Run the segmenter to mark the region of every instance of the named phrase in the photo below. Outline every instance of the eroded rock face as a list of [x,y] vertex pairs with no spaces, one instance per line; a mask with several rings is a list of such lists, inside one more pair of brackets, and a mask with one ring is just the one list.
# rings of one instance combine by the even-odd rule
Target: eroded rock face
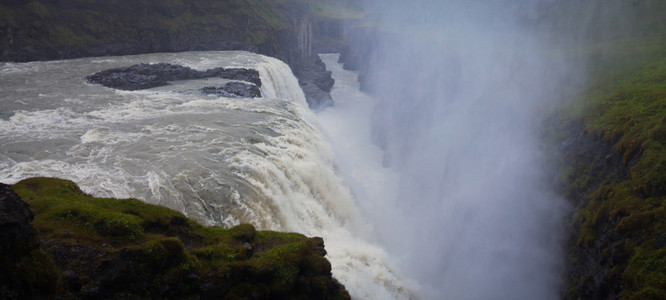
[[335,81],[331,76],[331,71],[326,70],[325,64],[320,60],[312,61],[307,67],[303,67],[299,72],[297,76],[299,79],[299,84],[306,96],[308,104],[311,109],[322,109],[334,105],[334,103],[329,93],[335,82]]
[[217,77],[226,79],[239,80],[250,82],[257,86],[261,87],[261,82],[258,71],[250,69],[240,68],[219,68],[209,69],[205,71],[198,71],[187,67],[165,63],[159,63],[155,64],[140,64],[127,67],[113,68],[99,72],[87,77],[88,82],[122,90],[140,90],[167,85],[170,81],[198,79]]
[[[574,212],[567,224],[567,237],[565,245],[569,261],[566,265],[561,291],[562,297],[570,299],[617,299],[626,287],[623,282],[622,275],[630,255],[627,250],[635,246],[630,246],[634,241],[616,230],[624,215],[618,214],[612,218],[599,218],[594,225],[594,234],[585,228],[584,219],[579,217],[585,215],[590,202],[602,203],[604,199],[594,192],[601,187],[616,182],[628,179],[630,167],[635,164],[636,159],[623,163],[622,156],[617,153],[617,143],[605,141],[600,137],[587,134],[582,124],[571,124],[562,129],[568,138],[561,143],[560,148],[564,159],[576,172],[561,189],[572,205]],[[586,177],[585,184],[575,183],[578,177]]]

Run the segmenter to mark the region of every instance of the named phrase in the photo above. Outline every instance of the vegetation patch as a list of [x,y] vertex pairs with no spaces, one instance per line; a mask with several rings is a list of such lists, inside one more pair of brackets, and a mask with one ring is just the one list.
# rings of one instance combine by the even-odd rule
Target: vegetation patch
[[666,133],[666,41],[662,38],[666,32],[666,11],[647,8],[663,7],[664,2],[644,1],[632,6],[623,2],[628,13],[638,16],[635,27],[617,32],[610,36],[599,37],[584,45],[583,53],[589,62],[590,79],[576,101],[572,101],[557,117],[561,131],[549,133],[562,143],[573,143],[565,151],[559,176],[563,187],[562,192],[570,198],[576,209],[571,221],[572,240],[569,244],[568,299],[583,299],[619,298],[624,299],[660,299],[665,297],[666,282]]
[[30,178],[13,185],[12,189],[29,204],[35,216],[32,224],[42,245],[26,258],[26,265],[21,269],[35,285],[47,286],[52,283],[53,296],[62,297],[159,298],[186,298],[190,297],[211,298],[244,298],[259,295],[263,298],[317,298],[336,297],[349,300],[346,290],[330,277],[330,264],[323,256],[323,241],[319,238],[308,238],[300,234],[258,231],[251,225],[243,224],[230,229],[203,226],[168,208],[144,203],[134,199],[95,198],[84,193],[71,181],[49,178]]

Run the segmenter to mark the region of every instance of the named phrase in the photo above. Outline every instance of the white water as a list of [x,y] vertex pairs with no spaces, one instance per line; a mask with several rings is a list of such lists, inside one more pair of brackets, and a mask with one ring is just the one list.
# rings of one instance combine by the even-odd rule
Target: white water
[[[52,176],[73,180],[86,192],[98,196],[131,197],[177,209],[205,224],[229,226],[248,221],[261,229],[302,232],[307,235],[324,237],[334,275],[346,286],[354,298],[375,299],[406,298],[412,295],[392,266],[387,254],[372,242],[372,230],[360,217],[352,193],[338,174],[333,151],[321,135],[317,121],[307,108],[302,92],[289,68],[279,60],[244,52],[189,52],[184,53],[77,59],[64,61],[0,64],[0,182],[11,183],[33,176]],[[203,96],[196,90],[201,87],[221,84],[226,80],[214,79],[177,82],[171,85],[142,91],[118,91],[85,83],[83,77],[108,68],[158,62],[174,63],[202,70],[217,67],[245,67],[258,69],[263,83],[261,99],[232,99]],[[371,185],[373,180],[391,180],[390,173],[373,178],[361,173],[360,185]],[[352,190],[378,193],[370,188]],[[378,151],[369,147],[362,151]]]
[[372,50],[365,76],[367,86],[379,100],[374,112],[367,119],[371,120],[372,136],[385,150],[385,162],[399,174],[397,183],[391,184],[393,198],[370,198],[367,210],[360,204],[361,214],[374,224],[378,242],[396,261],[406,275],[420,283],[419,295],[427,299],[558,299],[564,258],[561,246],[563,217],[566,213],[566,202],[554,192],[543,150],[542,125],[549,108],[557,105],[578,75],[545,28],[543,16],[549,14],[549,5],[557,6],[560,1],[542,0],[454,0],[376,1],[368,0],[367,14],[373,17],[379,33],[373,36]]
[[396,204],[400,174],[384,166],[383,161],[384,152],[379,147],[372,143],[371,123],[373,111],[379,101],[360,91],[356,73],[342,69],[342,65],[337,63],[339,54],[322,54],[320,56],[336,81],[331,93],[336,105],[318,113],[318,119],[324,134],[331,143],[342,176],[346,179],[357,201],[357,205],[365,218],[370,221],[368,225],[369,234],[375,239],[382,240],[381,231],[375,228],[386,228],[385,220],[400,218],[393,208]]

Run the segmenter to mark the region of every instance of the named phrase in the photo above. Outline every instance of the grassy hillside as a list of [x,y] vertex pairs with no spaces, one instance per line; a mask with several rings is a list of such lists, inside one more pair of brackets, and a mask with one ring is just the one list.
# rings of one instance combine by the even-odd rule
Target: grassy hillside
[[348,299],[347,291],[330,276],[331,265],[323,256],[325,252],[321,238],[308,238],[300,234],[257,231],[250,225],[241,225],[228,229],[205,227],[172,210],[131,199],[94,198],[81,192],[74,183],[64,180],[45,178],[25,179],[11,187],[28,204],[35,215],[33,223],[42,248],[19,262],[3,262],[3,272],[13,272],[10,276],[27,278],[35,286],[49,286],[39,281],[48,279],[55,288],[55,296],[67,298],[91,297],[106,298],[196,298],[311,299],[315,298]]
[[567,297],[571,299],[603,299],[617,297],[624,299],[666,299],[666,198],[666,1],[639,1],[608,1],[612,11],[626,20],[597,23],[608,27],[590,26],[582,37],[581,54],[588,63],[589,78],[582,92],[556,117],[562,138],[560,142],[565,150],[561,173],[565,193],[576,207],[570,224],[572,236],[568,251]]
[[315,1],[311,0],[227,0],[223,1],[207,0],[167,0],[163,1],[147,0],[113,0],[105,1],[83,0],[59,1],[40,0],[24,1],[2,0],[0,4],[0,53],[6,59],[31,60],[46,56],[55,58],[91,55],[116,51],[118,55],[127,52],[176,51],[208,49],[244,49],[285,58],[287,52],[294,49],[284,49],[297,34],[296,30],[302,17],[309,15],[324,19],[358,14],[359,2],[346,0]]
[[[249,0],[211,1],[207,0],[183,1],[179,0],[159,1],[144,0],[134,1],[93,1],[89,0],[55,1],[4,1],[0,7],[0,29],[3,34],[0,45],[5,52],[13,49],[42,48],[53,49],[52,51],[71,51],[77,47],[98,47],[112,45],[120,49],[128,45],[141,45],[146,52],[169,47],[187,47],[187,42],[203,38],[228,42],[230,47],[242,48],[251,45],[266,51],[277,51],[277,32],[289,28],[288,19],[282,12],[253,6]],[[183,45],[166,45],[169,43],[180,43]]]

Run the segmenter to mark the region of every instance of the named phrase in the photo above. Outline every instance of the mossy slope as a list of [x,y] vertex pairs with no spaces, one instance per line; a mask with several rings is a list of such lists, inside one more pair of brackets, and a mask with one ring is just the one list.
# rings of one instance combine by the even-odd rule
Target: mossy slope
[[131,199],[94,198],[84,193],[71,181],[48,178],[31,178],[17,183],[11,187],[29,205],[35,216],[32,223],[41,243],[41,248],[55,264],[57,279],[57,288],[52,296],[68,298],[185,298],[312,299],[349,299],[347,291],[331,277],[331,264],[324,258],[325,252],[322,238],[308,238],[300,234],[257,231],[250,225],[240,225],[230,229],[203,226],[172,210]]
[[561,172],[563,193],[571,200],[575,207],[570,226],[571,235],[567,253],[568,262],[565,297],[571,299],[666,299],[666,4],[662,1],[618,1],[613,3],[637,19],[622,30],[583,43],[582,53],[588,57],[590,78],[579,98],[561,111],[556,118],[561,136],[559,147],[565,150]]

